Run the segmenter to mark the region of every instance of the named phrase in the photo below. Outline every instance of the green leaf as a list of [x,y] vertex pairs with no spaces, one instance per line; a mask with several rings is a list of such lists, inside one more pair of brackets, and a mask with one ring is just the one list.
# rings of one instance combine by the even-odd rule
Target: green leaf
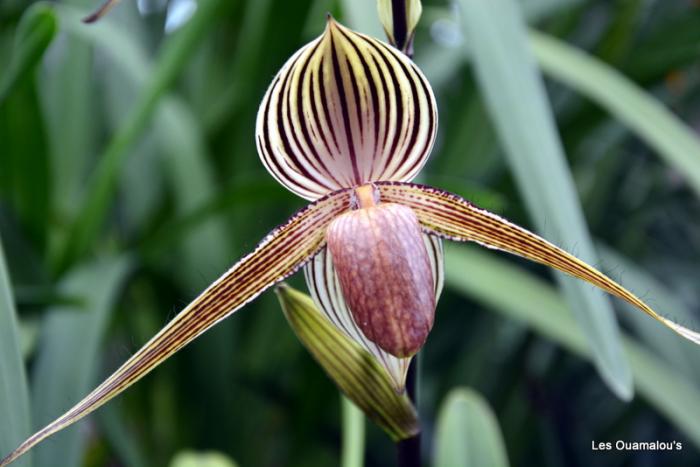
[[[598,262],[556,128],[542,80],[534,65],[534,60],[527,46],[527,33],[523,19],[514,0],[494,0],[487,2],[471,0],[461,0],[463,29],[470,47],[471,57],[479,86],[523,198],[541,234],[559,245],[570,248],[576,246],[576,256],[591,265]],[[560,274],[556,275],[593,352],[595,365],[603,379],[618,397],[628,401],[632,396],[631,370],[622,353],[618,328],[609,299],[585,284]]]
[[[203,127],[210,131],[214,128],[219,128],[226,119],[230,119],[242,110],[246,100],[257,93],[259,84],[257,79],[260,75],[259,69],[261,65],[260,55],[266,53],[265,46],[269,34],[268,25],[269,19],[274,11],[274,2],[270,0],[260,0],[246,3],[236,52],[232,58],[231,76],[226,78],[232,83],[221,92],[217,92],[215,88],[210,85],[211,77],[204,69],[200,78],[204,83],[204,87],[211,94],[206,101],[211,103],[201,110],[203,114]],[[319,33],[320,29],[314,32],[314,36]]]
[[523,11],[529,22],[535,22],[561,12],[561,10],[570,9],[579,5],[585,1],[583,0],[522,0]]
[[[97,377],[101,342],[117,298],[129,268],[129,261],[124,258],[110,258],[86,265],[71,272],[59,286],[59,290],[68,295],[81,297],[82,305],[58,306],[48,310],[42,327],[39,350],[33,371],[32,398],[35,427],[43,426],[64,410],[66,404],[79,399],[93,384]],[[65,465],[79,465],[86,440],[79,430],[70,429],[56,436],[54,441],[37,447],[34,454],[37,466],[52,466],[58,458]]]
[[88,185],[85,202],[72,228],[56,266],[58,271],[62,271],[87,251],[97,237],[110,208],[119,175],[130,149],[146,128],[160,100],[168,90],[194,51],[196,46],[209,30],[211,26],[220,17],[219,12],[225,2],[218,0],[205,0],[200,2],[196,13],[183,28],[177,31],[164,45],[160,53],[153,73],[134,107],[106,148]]
[[438,416],[435,439],[435,467],[505,467],[509,465],[507,454],[497,418],[484,398],[476,392],[467,388],[458,388],[451,391],[441,408]]
[[[662,158],[682,175],[696,192],[700,193],[700,159],[693,156],[700,153],[700,139],[694,131],[659,101],[617,70],[599,59],[556,38],[530,29],[528,33],[532,52],[542,70],[549,77],[571,88],[601,106],[659,153]],[[680,45],[674,48],[668,45],[668,40],[679,40],[666,32],[659,40],[668,50],[656,54],[671,64],[660,70],[667,72],[672,66],[685,63],[698,56],[698,46],[691,47]],[[447,48],[438,48],[429,56],[425,57],[428,76],[434,67],[434,60],[447,69],[444,73],[451,77],[462,61],[454,60],[454,52]],[[553,0],[535,0],[525,3],[525,13],[538,16],[542,13],[547,13]],[[482,42],[473,40],[466,43],[470,50]],[[698,22],[693,16],[684,20]],[[644,56],[634,57],[643,60],[649,57]],[[444,55],[452,60],[440,59]],[[681,55],[677,59],[674,54]]]
[[364,34],[377,38],[382,38],[384,34],[382,27],[377,14],[376,6],[373,1],[341,0],[340,3],[342,7],[343,15],[343,24]]
[[189,451],[178,453],[170,463],[170,467],[237,467],[236,463],[223,454],[215,452],[206,452],[202,453]]
[[[182,100],[167,97],[162,103],[156,117],[156,132],[159,143],[165,153],[165,157],[162,161],[174,193],[178,214],[183,217],[194,211],[217,195],[214,175],[208,164],[208,156],[203,136],[197,120]],[[232,244],[232,240],[226,230],[221,218],[213,217],[199,222],[194,230],[189,232],[183,240],[182,250],[186,267],[178,273],[188,286],[202,288],[209,284],[203,282],[201,271],[205,269],[224,270],[233,255],[227,246]]]
[[655,26],[635,43],[636,50],[644,50],[643,54],[631,54],[625,64],[625,74],[638,83],[654,83],[662,80],[675,70],[682,70],[695,62],[700,54],[700,14],[677,14]]
[[22,82],[35,68],[42,58],[44,53],[52,41],[58,28],[56,17],[51,7],[45,4],[39,3],[27,9],[21,19],[17,29],[14,49],[11,62],[8,71],[4,73],[4,78],[0,84],[0,103],[1,105],[17,84]]
[[[126,199],[125,209],[140,215],[149,214],[145,207],[148,198],[143,194],[143,188],[150,189],[156,175],[164,174],[171,187],[178,215],[187,215],[218,195],[214,175],[208,166],[209,156],[199,122],[185,102],[173,94],[163,96],[153,116],[155,137],[148,141],[152,151],[155,143],[160,150],[155,153],[140,153],[146,145],[139,145],[136,150],[145,157],[131,157],[127,170],[135,168],[130,164],[141,164],[135,175],[124,177],[120,180],[123,195]],[[232,237],[227,233],[220,215],[204,219],[200,218],[180,237],[177,246],[167,242],[158,242],[160,257],[166,261],[163,267],[175,270],[177,278],[186,289],[201,289],[208,285],[207,275],[201,271],[225,270],[231,257]],[[96,25],[86,28],[80,20],[81,12],[70,8],[60,8],[59,12],[73,37],[93,46],[110,59],[110,63],[119,79],[112,82],[116,99],[123,99],[125,95],[134,95],[147,84],[154,68],[142,51],[133,35],[106,18]],[[229,402],[231,394],[226,387],[233,363],[231,323],[224,323],[193,351],[197,352],[214,352],[222,359],[221,368],[201,390],[203,398],[213,404]],[[149,155],[159,155],[158,163],[143,167]],[[197,371],[203,372],[196,379],[201,381],[207,369],[198,366]],[[163,231],[173,235],[178,233],[166,227]],[[225,207],[230,211],[230,200]]]
[[380,365],[372,355],[342,333],[318,311],[310,296],[283,284],[276,291],[284,313],[291,327],[302,343],[344,394],[351,400],[395,441],[411,437],[420,432],[416,411],[405,393],[397,393],[386,370]]
[[[325,232],[331,220],[348,209],[347,190],[337,191],[309,204],[267,235],[251,254],[244,257],[223,274],[165,325],[161,330],[88,394],[71,408],[28,438],[13,451],[0,461],[1,467],[8,465],[38,444],[83,418],[126,390],[175,353],[221,321],[237,311],[266,290],[297,271],[322,245]],[[55,352],[61,354],[62,348]]]
[[4,102],[0,103],[0,139],[2,143],[2,154],[0,158],[0,197],[6,206],[15,212],[22,232],[30,242],[32,251],[40,253],[46,249],[48,232],[47,226],[50,220],[51,186],[49,160],[44,128],[44,119],[34,76],[15,87],[14,91]]
[[111,448],[122,464],[131,467],[148,467],[148,463],[139,441],[144,441],[135,430],[130,430],[131,426],[124,419],[124,413],[118,403],[116,404],[107,405],[97,418],[100,430],[104,435]]
[[532,49],[542,68],[552,78],[565,84],[599,104],[632,130],[650,146],[685,178],[696,193],[700,193],[700,139],[692,129],[688,127],[658,101],[616,70],[591,56],[550,36],[533,31],[529,35]]
[[[61,24],[62,30],[71,37],[98,48],[117,64],[129,79],[139,82],[142,86],[146,86],[149,75],[156,72],[149,67],[148,60],[144,52],[140,47],[137,41],[124,37],[124,31],[117,26],[109,17],[98,23],[87,27],[81,21],[84,11],[74,7],[60,4],[54,7]],[[148,83],[152,88],[155,84]]]
[[[569,305],[550,284],[535,276],[490,253],[474,247],[452,246],[446,253],[446,285],[452,289],[480,302],[491,310],[496,311],[525,324],[544,337],[553,341],[573,353],[590,360],[592,355],[583,332],[576,325]],[[640,395],[661,414],[689,437],[696,446],[700,447],[700,389],[664,361],[632,339],[623,336],[622,343],[633,373],[636,388]],[[666,332],[658,326],[660,332]]]
[[52,8],[43,4],[35,4],[28,8],[22,16],[15,34],[12,58],[6,71],[0,74],[0,123],[0,140],[3,148],[0,160],[0,195],[16,212],[24,231],[31,240],[36,251],[43,251],[46,244],[46,225],[50,216],[50,193],[49,165],[44,132],[44,120],[39,100],[34,72],[55,35],[57,28],[57,18]]
[[[676,333],[660,329],[657,323],[636,312],[634,307],[630,306],[626,303],[622,303],[623,308],[632,312],[621,314],[624,323],[628,323],[639,337],[647,346],[661,357],[665,358],[666,362],[679,372],[692,378],[696,383],[700,383],[700,360],[698,356],[698,349],[696,345],[678,337]],[[693,323],[696,319],[692,310],[678,297],[658,280],[618,252],[600,243],[597,247],[604,265],[618,272],[626,284],[633,290],[642,292],[653,301],[658,310],[664,310],[671,315],[675,322],[684,323]]]
[[[167,95],[162,98],[154,116],[157,141],[164,154],[163,165],[175,192],[179,212],[184,215],[194,211],[216,196],[214,176],[207,165],[208,155],[200,126],[185,102],[172,95]],[[58,7],[57,11],[68,33],[88,44],[93,45],[110,57],[116,68],[127,77],[128,84],[136,90],[146,86],[154,71],[153,67],[132,38],[107,18],[87,29],[81,21],[82,11],[68,7]],[[204,287],[200,271],[204,269],[221,269],[227,265],[222,262],[232,254],[225,248],[231,241],[221,222],[215,219],[199,219],[193,231],[189,232],[183,246],[189,268],[181,268],[180,273],[189,286]],[[231,208],[228,201],[225,208]]]
[[364,414],[352,401],[341,395],[342,420],[343,420],[342,442],[341,467],[363,467],[364,463],[365,425]]
[[[98,136],[102,130],[101,119],[94,117],[101,112],[99,102],[95,97],[102,91],[92,47],[88,44],[83,43],[71,35],[62,34],[60,41],[51,54],[54,59],[46,66],[41,69],[41,78],[38,83],[46,124],[47,133],[51,156],[52,196],[52,206],[53,214],[63,226],[76,216],[81,203],[81,196],[87,176],[95,163]],[[59,11],[72,5],[83,5],[94,4],[94,0],[66,0],[50,3],[57,16],[61,33],[65,33],[68,25]],[[85,30],[92,29],[75,20]],[[66,235],[65,227],[59,233]]]
[[[198,121],[183,100],[168,96],[162,102],[155,116],[156,139],[163,152],[162,166],[173,193],[177,212],[181,216],[185,216],[197,209],[217,194],[215,178],[209,165],[207,146]],[[214,279],[201,271],[218,271],[227,269],[233,255],[232,248],[236,233],[227,232],[222,216],[212,216],[193,225],[194,228],[181,237],[176,251],[164,250],[165,266],[177,269],[176,277],[186,289],[203,289]],[[221,360],[218,369],[213,375],[206,366],[196,365],[193,377],[199,381],[207,381],[198,390],[200,397],[207,401],[207,407],[214,408],[218,405],[235,404],[235,397],[228,386],[235,367],[236,357],[232,343],[237,339],[232,327],[233,321],[226,321],[213,330],[206,339],[193,349],[195,359],[206,360],[215,354]],[[220,422],[220,429],[235,429],[236,423],[232,419]],[[229,213],[233,204],[228,204]]]
[[232,205],[242,206],[253,205],[260,206],[263,202],[273,204],[289,200],[288,192],[277,182],[266,174],[262,176],[258,174],[234,176],[226,186],[221,189],[213,196],[196,208],[177,219],[173,219],[144,241],[144,249],[152,254],[167,252],[180,240],[189,236],[205,222],[230,212]]
[[[0,453],[8,452],[21,442],[30,432],[29,398],[24,363],[21,356],[18,320],[2,245],[0,241],[0,414],[2,414],[2,423],[0,423]],[[18,467],[28,467],[32,465],[32,457],[28,456],[17,463]]]

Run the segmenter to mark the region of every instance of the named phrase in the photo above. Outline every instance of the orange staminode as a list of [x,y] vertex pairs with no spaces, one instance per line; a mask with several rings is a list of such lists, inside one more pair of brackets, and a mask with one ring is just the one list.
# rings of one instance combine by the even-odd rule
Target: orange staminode
[[368,208],[376,206],[379,202],[379,196],[378,192],[376,188],[373,184],[369,183],[355,188],[354,193],[358,208]]

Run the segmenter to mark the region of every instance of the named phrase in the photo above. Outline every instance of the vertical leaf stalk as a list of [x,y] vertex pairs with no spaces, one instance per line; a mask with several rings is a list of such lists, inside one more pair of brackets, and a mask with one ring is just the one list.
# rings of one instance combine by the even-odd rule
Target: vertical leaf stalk
[[362,467],[364,464],[365,424],[364,415],[360,409],[356,407],[352,401],[341,394],[342,430],[342,442],[341,467]]
[[[409,438],[402,440],[397,443],[397,461],[398,467],[421,467],[421,437],[420,430],[417,434]],[[419,364],[418,364],[420,353],[412,361],[409,367],[406,383],[406,391],[410,400],[417,409],[417,400],[418,382]]]

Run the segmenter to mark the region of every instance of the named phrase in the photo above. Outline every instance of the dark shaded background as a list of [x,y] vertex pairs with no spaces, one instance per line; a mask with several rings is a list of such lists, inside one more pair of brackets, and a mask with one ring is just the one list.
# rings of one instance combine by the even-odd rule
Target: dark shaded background
[[[61,1],[59,33],[36,71],[24,78],[0,109],[0,231],[21,320],[23,349],[30,375],[33,423],[37,428],[67,408],[150,337],[187,302],[303,203],[274,182],[257,159],[253,136],[256,108],[275,72],[296,49],[321,32],[326,10],[348,22],[342,1],[218,1],[194,48],[171,51],[180,31],[164,34],[167,6],[161,1],[122,2],[93,33],[77,34],[76,15],[96,6],[92,0]],[[182,450],[218,450],[245,466],[325,466],[338,464],[340,429],[338,392],[293,336],[272,293],[268,293],[208,333],[99,412],[36,449],[35,465],[111,466],[164,466]],[[590,363],[480,300],[447,286],[438,308],[436,325],[422,356],[420,402],[427,462],[437,410],[446,393],[455,386],[471,386],[484,395],[497,414],[512,466],[688,466],[700,464],[698,443],[642,396],[623,404],[603,384]],[[604,267],[626,284],[641,270],[655,281],[635,290],[656,306],[660,288],[697,316],[700,300],[700,203],[682,175],[602,110],[564,87],[548,83],[556,119],[593,237],[620,256],[604,255]],[[700,125],[700,12],[697,2],[682,0],[559,0],[522,2],[532,25],[581,48],[616,68],[657,97],[697,131]],[[460,44],[450,27],[448,2],[426,0],[424,16],[417,33],[416,60],[434,84],[440,107],[440,139],[420,180],[449,189],[524,226],[531,226],[467,64],[430,61],[449,44]],[[92,173],[119,129],[131,118],[160,71],[166,49],[172,61],[184,60],[184,68],[124,149],[124,167],[116,173],[117,193],[109,198],[106,224],[86,247],[64,253],[76,218],[85,211]],[[688,405],[700,406],[700,354],[695,348],[677,359],[670,353],[658,356],[679,380],[658,382],[691,387]],[[680,440],[685,448],[679,453],[592,453],[591,440],[618,440]],[[4,0],[0,6],[0,65],[9,64],[17,22],[30,4],[22,0]],[[375,427],[368,427],[367,466],[393,465],[394,449],[388,438]],[[669,337],[663,329],[621,319],[626,332],[657,355]],[[497,253],[489,255],[550,282],[549,271]],[[363,0],[370,15],[375,15],[374,1]],[[298,276],[291,283],[304,287]]]

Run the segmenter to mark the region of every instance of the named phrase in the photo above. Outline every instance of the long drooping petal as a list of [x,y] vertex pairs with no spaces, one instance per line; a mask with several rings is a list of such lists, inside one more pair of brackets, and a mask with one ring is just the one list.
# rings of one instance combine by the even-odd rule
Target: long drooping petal
[[63,415],[30,437],[0,463],[0,467],[6,466],[42,440],[82,418],[125,390],[181,348],[253,299],[266,289],[287,277],[307,262],[323,245],[326,228],[332,219],[349,208],[349,193],[341,191],[327,196],[308,206],[270,233],[253,252],[241,260],[209,287],[118,369],[86,397]]
[[[375,357],[380,365],[385,368],[391,378],[394,389],[398,392],[403,392],[404,388],[406,375],[411,358],[398,358],[384,351],[375,343],[369,340],[358,327],[345,301],[332,259],[325,247],[303,268],[308,288],[315,303],[324,316],[342,332],[357,343]],[[435,302],[438,301],[444,281],[443,251],[441,239],[433,235],[424,234],[424,240],[431,264],[434,281]]]
[[316,199],[329,192],[377,180],[410,181],[423,166],[430,152],[437,129],[437,108],[431,88],[421,71],[400,51],[376,39],[352,31],[329,19],[325,33],[295,53],[276,76],[268,90],[259,109],[256,127],[256,140],[260,157],[268,171],[288,189],[307,199]]
[[484,246],[509,252],[551,267],[588,282],[628,302],[690,341],[700,345],[700,333],[689,329],[660,315],[635,295],[593,267],[533,233],[494,214],[479,208],[458,196],[441,190],[421,185],[389,182],[390,183],[377,183],[383,202],[399,202],[412,208],[427,231],[451,240],[476,242]]

